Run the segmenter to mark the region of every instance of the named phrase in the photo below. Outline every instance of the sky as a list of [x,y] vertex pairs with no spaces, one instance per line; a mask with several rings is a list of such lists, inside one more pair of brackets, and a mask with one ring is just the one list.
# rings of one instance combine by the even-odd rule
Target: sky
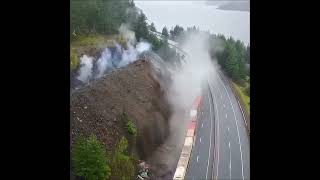
[[231,36],[236,39],[240,39],[242,41],[246,44],[249,44],[250,40],[250,12],[246,11],[242,11],[226,10],[217,9],[219,4],[227,2],[225,1],[221,1],[217,2],[217,5],[209,5],[204,1],[168,1],[151,0],[147,1],[135,1],[136,6],[143,10],[146,15],[148,19],[148,23],[154,22],[156,29],[161,32],[163,27],[166,26],[169,30],[176,25],[182,26],[183,28],[195,26],[200,28],[201,30],[208,31],[215,34],[223,34],[228,37]]

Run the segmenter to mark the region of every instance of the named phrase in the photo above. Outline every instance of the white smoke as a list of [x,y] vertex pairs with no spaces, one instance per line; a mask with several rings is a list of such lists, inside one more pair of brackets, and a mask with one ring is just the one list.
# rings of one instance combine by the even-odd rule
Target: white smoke
[[148,51],[151,49],[151,45],[147,42],[139,42],[136,46],[136,50],[137,50],[139,54],[143,52]]
[[131,44],[135,44],[136,40],[135,35],[135,33],[129,29],[129,25],[125,24],[121,24],[120,29],[119,27],[119,31],[120,35],[124,37],[127,42]]
[[119,29],[120,36],[124,37],[126,41],[126,49],[116,42],[114,42],[115,49],[108,48],[108,47],[104,49],[101,55],[96,62],[92,57],[85,55],[81,58],[81,67],[79,71],[79,76],[76,78],[80,80],[84,83],[87,83],[91,78],[93,73],[92,70],[94,61],[97,68],[97,72],[95,72],[95,78],[99,78],[105,74],[109,69],[118,68],[124,67],[138,59],[140,54],[146,51],[151,50],[151,46],[148,42],[144,41],[140,42],[136,44],[135,34],[133,31],[129,30],[128,25],[122,24]]
[[189,109],[195,99],[198,95],[202,95],[202,90],[207,84],[208,79],[212,78],[214,69],[213,64],[211,58],[209,54],[209,47],[208,40],[209,36],[203,33],[191,33],[186,37],[180,47],[188,54],[184,60],[181,69],[172,73],[172,83],[168,89],[168,94],[167,92],[168,99],[173,106],[178,109]]
[[128,49],[127,50],[123,50],[122,57],[122,58],[118,66],[118,67],[122,67],[127,65],[133,62],[138,59],[137,58],[138,52],[136,50],[132,45],[128,43],[127,46]]
[[77,79],[82,81],[83,82],[88,82],[91,77],[92,73],[92,69],[93,65],[92,60],[93,62],[93,58],[86,55],[84,55],[80,58],[81,64],[79,65],[81,65]]
[[[191,33],[184,37],[181,45],[178,45],[181,49],[187,53],[182,63],[181,67],[177,69],[173,68],[169,68],[171,80],[169,83],[160,83],[164,91],[165,89],[166,96],[171,108],[172,114],[169,121],[170,129],[170,135],[164,143],[153,155],[150,159],[151,159],[160,170],[161,175],[175,170],[177,161],[182,149],[185,136],[187,123],[191,120],[189,113],[196,96],[202,95],[204,99],[206,95],[203,90],[207,87],[208,81],[214,78],[214,65],[208,52],[209,48],[208,40],[209,40],[207,35],[200,33]],[[162,69],[161,70],[163,75],[169,73]],[[165,66],[157,66],[161,68]]]
[[102,76],[105,72],[107,68],[111,62],[110,63],[111,55],[111,51],[107,48],[105,48],[105,49],[102,53],[101,57],[98,59],[97,63],[98,69],[98,73],[96,77],[98,78]]

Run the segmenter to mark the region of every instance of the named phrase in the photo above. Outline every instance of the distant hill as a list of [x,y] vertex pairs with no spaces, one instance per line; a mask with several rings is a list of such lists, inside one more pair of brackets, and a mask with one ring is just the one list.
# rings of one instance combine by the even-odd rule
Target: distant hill
[[207,5],[213,5],[218,6],[218,9],[225,10],[243,11],[247,11],[250,12],[250,1],[243,1],[239,0],[235,0],[233,1],[224,2],[214,1],[207,1]]

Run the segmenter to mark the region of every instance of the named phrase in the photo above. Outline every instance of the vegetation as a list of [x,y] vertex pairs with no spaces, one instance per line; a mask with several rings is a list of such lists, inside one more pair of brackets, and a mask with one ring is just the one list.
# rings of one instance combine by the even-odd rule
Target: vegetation
[[169,37],[169,35],[167,27],[164,27],[162,31],[162,35],[167,38]]
[[77,138],[72,157],[74,168],[77,175],[89,180],[97,180],[114,179],[129,180],[134,179],[136,169],[135,168],[136,160],[133,156],[127,155],[128,142],[126,138],[124,137],[121,138],[113,152],[107,154],[103,145],[94,135],[89,136],[91,137],[85,138],[84,136],[80,136]]
[[[85,1],[71,0],[71,14],[70,35],[73,45],[93,45],[104,43],[106,42],[104,36],[117,34],[120,24],[127,23],[133,32],[134,30],[137,41],[146,40],[152,44],[152,49],[164,60],[174,63],[180,61],[180,56],[176,53],[174,49],[170,48],[167,41],[169,34],[167,27],[162,28],[162,34],[167,39],[161,40],[148,31],[156,31],[154,24],[148,25],[146,21],[147,17],[135,7],[133,0],[123,0],[119,1],[115,0],[89,0]],[[234,82],[242,84],[245,80],[246,76],[249,76],[249,72],[246,68],[246,63],[250,63],[250,46],[246,47],[243,42],[234,40],[232,37],[226,38],[222,35],[217,36],[222,42],[223,50],[219,52],[211,51],[211,56],[215,56],[218,60],[218,62],[222,68]],[[200,29],[195,27],[189,27],[185,30],[181,26],[177,25],[169,31],[171,39],[176,40],[177,36],[190,32],[200,32]],[[78,67],[78,61],[72,50],[71,55],[71,69]]]
[[127,114],[127,113],[124,112],[121,117],[122,121],[126,123],[126,128],[129,134],[136,136],[137,134],[137,130],[136,126],[133,122],[132,119],[129,118]]
[[135,162],[134,158],[125,154],[128,154],[126,153],[128,145],[128,142],[126,138],[124,137],[122,137],[117,146],[112,156],[111,167],[112,167],[111,178],[114,179],[129,180],[134,179],[135,171],[135,165],[134,167]]
[[245,89],[250,89],[250,85],[245,86],[247,87],[242,87],[238,85],[235,83],[233,83],[234,86],[236,90],[240,96],[241,100],[245,105],[245,109],[249,115],[250,113],[250,96],[246,95],[245,91],[247,90]]
[[[79,35],[72,41],[71,45],[72,47],[87,46],[94,46],[100,44],[102,44],[106,42],[106,37],[103,36],[98,34],[91,34],[89,35]],[[113,39],[116,36],[112,36]],[[111,37],[110,35],[109,37]]]
[[70,18],[71,20],[70,25],[70,29],[71,39],[78,35],[85,34],[93,34],[97,33],[102,34],[112,34],[117,33],[118,29],[122,23],[126,22],[128,18],[128,14],[126,12],[127,8],[134,6],[133,1],[129,0],[123,0],[119,1],[115,0],[90,0],[84,1],[74,0],[70,0]]
[[150,28],[150,30],[156,32],[156,29],[154,23],[151,23]]
[[[71,10],[70,8],[71,18],[70,27],[71,47],[86,46],[94,46],[100,44],[106,43],[107,39],[106,36],[115,36],[118,32],[119,27],[124,23],[129,25],[130,29],[135,32],[135,34],[137,41],[145,40],[152,44],[152,50],[158,53],[161,58],[168,61],[174,61],[180,59],[174,50],[169,47],[166,40],[161,40],[157,37],[149,32],[149,30],[156,31],[155,27],[153,23],[149,26],[146,21],[146,17],[143,12],[140,13],[138,9],[135,8],[135,5],[132,0],[123,0],[119,1],[115,0],[90,0],[84,1],[74,0],[70,0]],[[71,60],[71,69],[78,67],[77,63],[76,56],[72,55]],[[182,30],[179,26],[173,30],[175,34]],[[166,27],[164,33],[166,37],[169,37],[169,33]],[[119,40],[121,41],[121,36]]]
[[135,136],[137,135],[137,130],[135,125],[131,119],[127,122],[127,129],[129,133]]
[[177,39],[175,38],[177,37],[183,33],[184,32],[184,28],[178,25],[177,25],[172,29],[174,30],[170,30],[170,35],[173,40]]
[[[245,63],[248,62],[247,58],[249,58],[247,50],[248,48],[245,47],[244,43],[238,40],[236,41],[231,37],[227,39],[222,35],[222,37],[220,38],[223,42],[223,50],[222,52],[218,52],[216,55],[218,62],[222,68],[234,81],[240,83],[244,81],[245,81],[246,76],[249,75],[249,74],[245,67]],[[214,56],[213,53],[212,56]]]
[[250,97],[250,84],[244,89],[244,93],[248,96]]
[[70,51],[70,58],[71,62],[70,60],[71,65],[70,63],[71,70],[74,70],[79,66],[80,62],[79,57],[78,57],[75,49],[73,48],[71,48]]
[[77,140],[74,148],[73,157],[72,157],[75,170],[75,173],[79,176],[83,177],[88,180],[107,179],[109,178],[111,172],[111,168],[109,166],[109,162],[106,157],[106,153],[102,143],[98,141],[96,137],[92,135],[88,138],[84,138],[83,136],[80,136]]

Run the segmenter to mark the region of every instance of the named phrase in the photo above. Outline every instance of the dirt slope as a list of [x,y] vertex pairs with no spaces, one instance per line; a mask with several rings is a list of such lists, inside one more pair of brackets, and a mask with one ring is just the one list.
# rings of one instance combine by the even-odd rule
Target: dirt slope
[[[70,100],[71,150],[75,139],[81,133],[87,135],[94,134],[104,143],[107,150],[113,150],[116,144],[122,136],[127,136],[130,144],[132,152],[137,154],[140,159],[148,159],[156,148],[163,143],[169,133],[168,122],[170,115],[169,106],[164,97],[164,93],[161,89],[159,83],[153,78],[152,73],[151,64],[144,60],[138,60],[125,68],[113,72],[99,79],[92,82],[86,86],[71,92]],[[124,112],[134,121],[138,129],[138,134],[136,143],[131,142],[126,130],[125,125],[121,120],[120,115]]]

